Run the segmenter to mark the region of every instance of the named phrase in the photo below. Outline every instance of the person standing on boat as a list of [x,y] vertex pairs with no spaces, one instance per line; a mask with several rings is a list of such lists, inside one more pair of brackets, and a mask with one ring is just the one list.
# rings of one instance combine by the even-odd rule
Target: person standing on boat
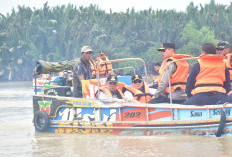
[[117,76],[113,75],[109,75],[107,78],[105,86],[100,87],[99,92],[99,97],[98,95],[98,91],[96,94],[96,98],[97,96],[99,100],[103,102],[104,103],[120,102],[119,103],[125,102],[125,98],[122,92],[118,87],[118,81]]
[[230,47],[228,42],[226,41],[222,41],[217,44],[217,48],[216,48],[218,52],[218,54],[223,55],[227,57],[226,63],[226,67],[228,68],[230,75],[231,85],[232,87],[232,53],[230,53]]
[[152,96],[153,95],[154,95],[156,90],[149,89],[149,88],[145,82],[143,80],[141,75],[133,75],[131,79],[132,83],[132,87],[127,85],[125,85],[122,89],[123,94],[124,92],[125,98],[128,102],[137,102],[146,103],[150,101]]
[[89,46],[83,46],[81,50],[81,57],[80,61],[75,64],[73,70],[73,75],[74,89],[73,96],[81,98],[83,96],[82,93],[82,88],[81,81],[83,80],[87,80],[92,78],[92,72],[90,62],[89,62],[92,57],[92,48]]
[[[112,63],[103,63],[105,64],[100,64],[99,69],[99,76],[104,77],[105,77],[111,74],[112,70]],[[104,61],[108,61],[109,60],[108,58],[103,51],[100,51],[99,55],[100,56],[96,58],[96,65],[97,65],[102,62]]]
[[229,72],[226,66],[224,61],[225,57],[221,55],[217,55],[216,52],[216,48],[214,44],[210,43],[205,43],[202,47],[202,55],[196,64],[192,67],[190,75],[188,77],[186,87],[186,91],[188,98],[184,103],[186,105],[206,105],[221,104],[227,101],[228,99],[227,93],[229,92],[231,88],[230,81],[230,77]]
[[[188,75],[189,69],[189,65],[186,60],[185,60],[169,63],[168,62],[174,61],[180,59],[186,58],[186,55],[176,54],[175,53],[175,44],[171,43],[163,43],[161,48],[158,49],[158,51],[161,51],[163,56],[164,60],[159,71],[158,82],[158,88],[154,96],[150,102],[151,103],[157,103],[170,102],[170,89],[171,89],[171,92],[172,102],[177,103],[183,103],[186,98],[185,90],[187,77]],[[170,88],[169,88],[169,80],[170,78],[171,88]],[[165,65],[169,64],[169,66],[168,67]]]

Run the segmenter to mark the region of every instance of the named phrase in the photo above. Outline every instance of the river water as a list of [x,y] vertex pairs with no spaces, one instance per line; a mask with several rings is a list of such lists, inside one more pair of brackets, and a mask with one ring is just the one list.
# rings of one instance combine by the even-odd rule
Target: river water
[[129,157],[140,156],[172,156],[176,157],[183,156],[183,157],[190,156],[219,156],[223,157],[232,156],[232,137],[222,137],[218,138],[212,137],[188,136],[177,135],[155,136],[139,136],[99,134],[89,134],[85,135],[77,134],[64,134],[42,133],[35,133],[32,121],[33,117],[32,102],[33,89],[32,82],[0,82],[0,156],[21,156],[25,157],[29,156],[78,156],[101,156],[106,157],[110,156],[114,157],[123,156]]

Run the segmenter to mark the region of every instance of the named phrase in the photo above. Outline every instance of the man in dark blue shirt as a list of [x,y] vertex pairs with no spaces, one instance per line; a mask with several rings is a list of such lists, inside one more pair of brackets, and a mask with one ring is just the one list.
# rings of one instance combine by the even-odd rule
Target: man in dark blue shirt
[[[217,56],[216,53],[216,48],[213,44],[209,43],[205,43],[202,47],[202,54],[206,55],[204,60],[199,61],[192,67],[190,75],[188,77],[186,85],[186,93],[189,99],[184,102],[185,105],[207,105],[220,104],[225,102],[229,100],[227,94],[230,90],[231,89],[229,72],[224,63],[223,60],[222,56]],[[214,54],[212,55],[207,56],[207,54]],[[203,59],[204,56],[201,58]]]
[[80,61],[75,64],[73,70],[73,75],[74,87],[73,96],[81,98],[82,96],[82,88],[81,81],[83,80],[87,80],[92,78],[92,72],[90,62],[89,62],[92,57],[92,48],[89,46],[83,46],[81,50],[81,57]]

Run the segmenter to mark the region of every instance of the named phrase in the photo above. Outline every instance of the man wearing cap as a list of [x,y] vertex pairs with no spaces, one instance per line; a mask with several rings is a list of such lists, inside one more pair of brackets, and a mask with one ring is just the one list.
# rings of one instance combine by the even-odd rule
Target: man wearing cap
[[[99,69],[99,76],[107,76],[111,74],[112,68],[112,63],[103,63],[105,64],[100,64]],[[108,61],[109,60],[108,58],[103,51],[100,51],[99,55],[100,56],[96,58],[96,65],[97,65],[102,62],[104,61]]]
[[[170,102],[170,96],[171,94],[172,102],[177,103],[182,103],[186,98],[185,90],[187,77],[188,75],[189,69],[189,65],[186,60],[179,61],[175,62],[170,62],[176,60],[185,58],[187,56],[179,54],[175,54],[175,44],[171,43],[163,43],[161,47],[157,50],[162,52],[162,55],[164,59],[161,66],[159,71],[158,82],[158,88],[154,96],[151,101],[151,103],[155,103]],[[169,79],[170,81],[171,87],[169,87]],[[169,64],[169,66],[166,65]]]
[[122,92],[124,93],[125,97],[125,99],[129,102],[137,102],[146,103],[150,101],[153,94],[155,94],[155,92],[156,90],[149,89],[149,88],[145,82],[143,80],[141,75],[133,75],[131,79],[132,83],[132,87],[127,85],[124,85]]
[[229,72],[225,65],[224,61],[225,57],[220,55],[216,55],[216,48],[214,44],[210,43],[205,43],[202,47],[202,55],[196,64],[192,67],[190,75],[188,77],[186,87],[186,91],[188,98],[189,99],[184,102],[185,105],[206,105],[221,104],[227,101],[228,99],[227,93],[229,92],[231,87],[230,84],[230,79]]
[[218,52],[218,54],[223,55],[227,57],[226,63],[226,67],[228,68],[230,74],[231,86],[232,84],[232,53],[231,55],[230,50],[229,43],[226,41],[222,41],[217,44],[217,48],[216,48]]
[[217,44],[217,48],[216,48],[218,52],[218,54],[224,55],[225,56],[229,54],[230,52],[230,47],[228,42],[226,41],[222,41]]
[[113,75],[109,75],[107,78],[105,86],[100,87],[99,96],[98,95],[98,91],[96,94],[96,98],[97,96],[99,100],[103,102],[104,103],[120,102],[119,103],[125,102],[125,98],[122,92],[118,87],[118,81],[117,76]]
[[81,98],[82,96],[82,88],[81,81],[83,80],[87,80],[92,78],[92,73],[91,69],[90,62],[89,62],[92,57],[92,48],[89,46],[83,46],[81,50],[81,57],[80,61],[75,64],[74,66],[73,73],[74,89],[73,96]]

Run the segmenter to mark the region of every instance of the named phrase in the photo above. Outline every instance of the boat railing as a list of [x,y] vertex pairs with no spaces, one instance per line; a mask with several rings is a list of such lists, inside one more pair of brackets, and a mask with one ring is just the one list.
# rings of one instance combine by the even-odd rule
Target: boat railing
[[120,68],[112,69],[112,73],[114,73],[114,71],[119,70],[129,69],[133,69],[134,73],[134,76],[136,74],[135,69],[135,67],[130,67],[132,66],[128,67]]

